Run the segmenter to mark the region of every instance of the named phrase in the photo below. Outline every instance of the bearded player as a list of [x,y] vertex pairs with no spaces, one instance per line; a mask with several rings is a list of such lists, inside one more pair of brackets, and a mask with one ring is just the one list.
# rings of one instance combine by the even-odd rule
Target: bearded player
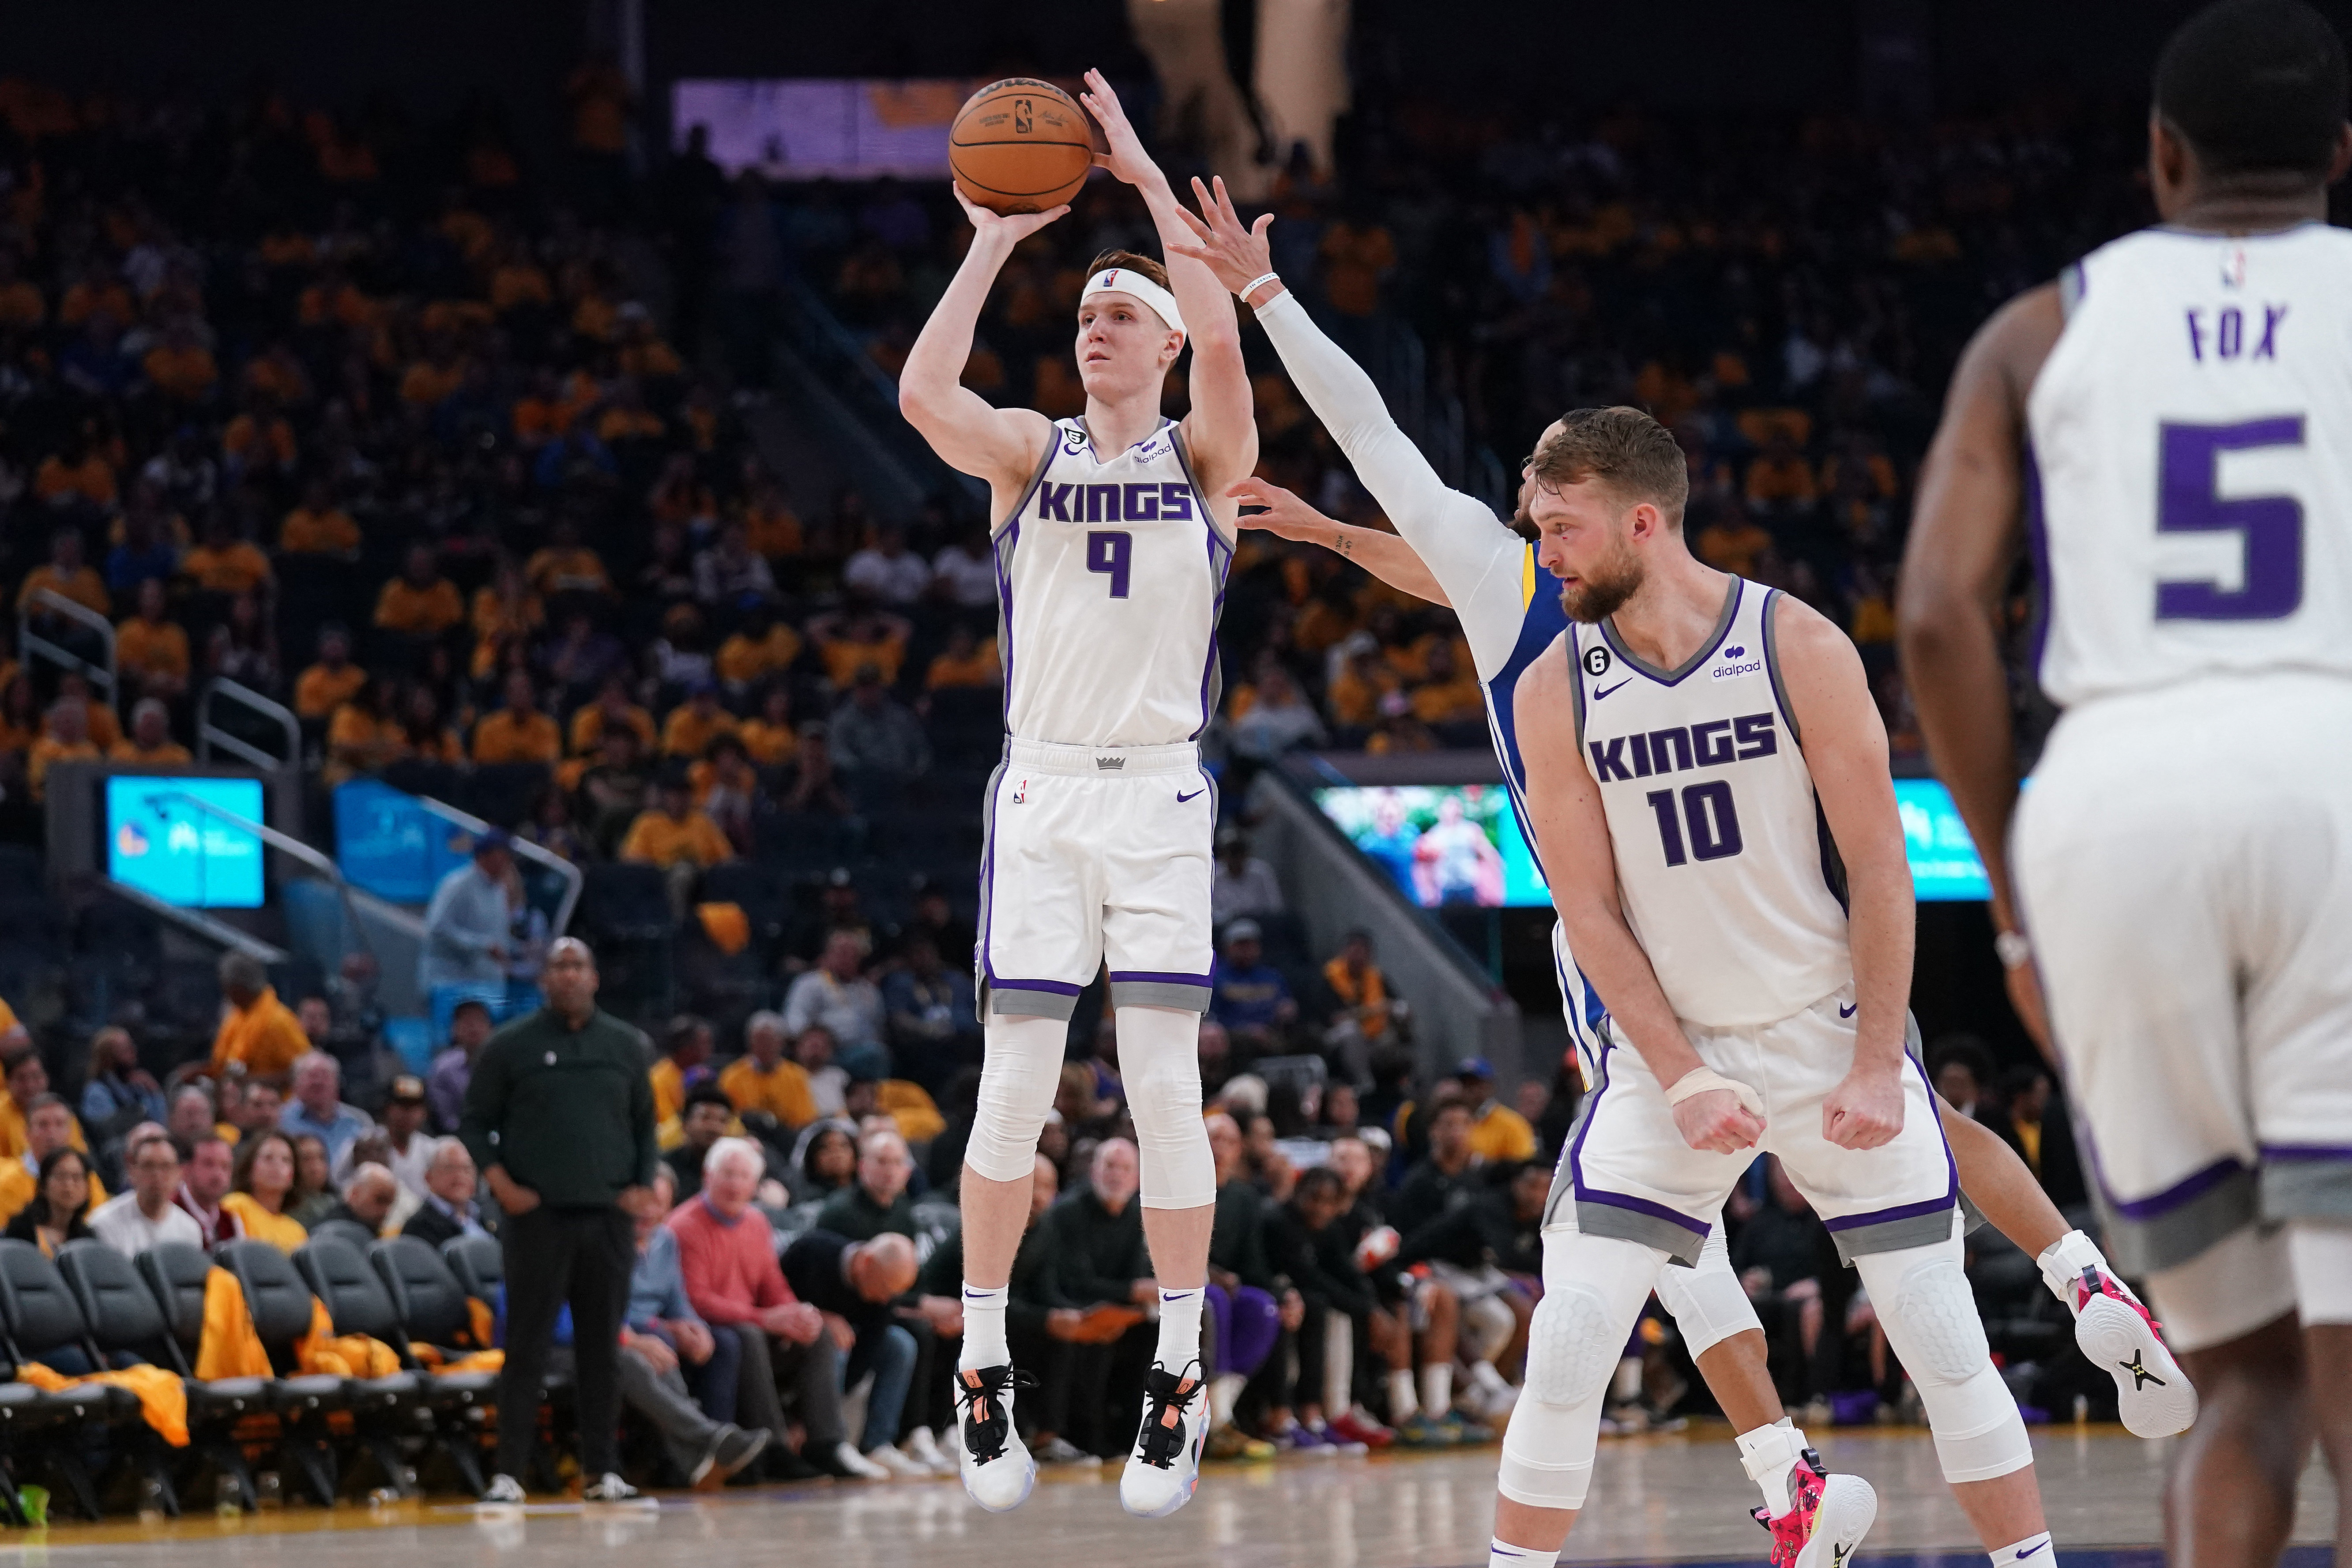
[[[1202,1113],[1196,1037],[1212,984],[1211,849],[1217,799],[1196,747],[1219,696],[1215,637],[1238,507],[1222,492],[1255,468],[1257,443],[1234,307],[1206,266],[1171,253],[1167,268],[1122,251],[1097,258],[1077,307],[1076,356],[1087,400],[1084,416],[1057,422],[1027,409],[998,410],[959,384],[989,287],[1018,242],[1067,211],[1003,217],[964,202],[975,233],[962,263],[909,353],[899,383],[902,412],[947,462],[992,487],[1008,743],[988,793],[976,976],[986,1043],[980,1101],[961,1188],[965,1250],[964,1335],[957,1375],[966,1490],[992,1511],[1014,1508],[1030,1493],[1036,1469],[1013,1423],[1017,1387],[1005,1331],[1008,1276],[1027,1217],[1035,1145],[1063,1062],[1068,1020],[1081,989],[1107,967],[1123,1070],[1140,1146],[1142,1216],[1156,1271],[1159,1338],[1137,1440],[1121,1479],[1128,1511],[1154,1518],[1178,1510],[1194,1491],[1207,1422],[1198,1342],[1216,1181]],[[1176,198],[1098,72],[1082,98],[1107,136],[1106,166],[1141,193],[1165,244],[1185,235]],[[1179,424],[1160,414],[1163,378],[1190,342],[1192,412]]]

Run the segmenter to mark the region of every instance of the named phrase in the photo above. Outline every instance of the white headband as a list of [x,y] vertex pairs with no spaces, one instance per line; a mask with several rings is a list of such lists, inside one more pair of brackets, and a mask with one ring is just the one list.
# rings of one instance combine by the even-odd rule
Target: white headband
[[1187,331],[1172,293],[1135,269],[1113,268],[1094,274],[1082,291],[1081,301],[1098,293],[1115,291],[1127,294],[1138,300],[1156,312],[1168,328],[1181,334]]

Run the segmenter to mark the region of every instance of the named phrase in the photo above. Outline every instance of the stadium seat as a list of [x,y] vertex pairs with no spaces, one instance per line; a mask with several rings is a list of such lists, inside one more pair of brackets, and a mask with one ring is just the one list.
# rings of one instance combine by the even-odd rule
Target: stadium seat
[[516,763],[478,766],[465,779],[453,804],[495,826],[511,829],[524,823],[551,779],[550,769],[538,763]]
[[[192,1376],[192,1363],[154,1287],[174,1258],[157,1258],[158,1272],[143,1279],[138,1264],[93,1238],[68,1243],[58,1253],[58,1268],[80,1309],[98,1349],[110,1358],[130,1355],[179,1373],[187,1395],[191,1451],[233,1485],[241,1506],[249,1512],[258,1504],[253,1478],[233,1434],[240,1423],[267,1409],[267,1379],[254,1377],[205,1381]],[[195,1279],[194,1331],[200,1336],[202,1278],[211,1266],[195,1248],[175,1247],[152,1249],[142,1258],[163,1252],[184,1256],[182,1267],[192,1261]]]
[[[429,1244],[415,1237],[399,1236],[378,1241],[369,1249],[369,1262],[387,1292],[410,1345],[427,1345],[449,1361],[464,1354],[461,1342],[471,1335],[467,1293],[443,1257]],[[434,1438],[436,1450],[448,1458],[468,1490],[478,1498],[485,1487],[479,1452],[485,1415],[495,1397],[498,1373],[491,1372],[446,1373],[436,1369],[424,1373],[426,1395],[437,1415]]]
[[415,1493],[415,1475],[401,1447],[404,1439],[433,1435],[430,1389],[409,1348],[407,1331],[394,1298],[368,1260],[364,1243],[356,1246],[338,1236],[316,1234],[291,1256],[295,1269],[327,1310],[336,1335],[364,1335],[394,1349],[402,1370],[387,1375],[349,1381],[346,1393],[361,1444],[393,1486],[404,1496]]
[[763,946],[782,936],[789,909],[783,880],[775,868],[757,861],[738,861],[720,864],[706,870],[701,879],[700,897],[707,901],[734,902],[744,910],[755,942]]
[[[313,1241],[331,1237],[362,1252],[375,1241],[376,1236],[362,1225],[350,1219],[329,1218],[311,1227],[310,1234]],[[333,1305],[329,1302],[331,1312]]]
[[301,1373],[293,1348],[311,1330],[313,1294],[286,1254],[266,1242],[244,1240],[223,1243],[215,1258],[238,1282],[257,1337],[279,1374],[269,1385],[268,1399],[283,1427],[280,1453],[284,1461],[299,1475],[320,1507],[332,1507],[340,1468],[328,1433],[328,1417],[348,1408],[348,1380],[339,1376]]
[[485,1236],[459,1236],[441,1244],[440,1255],[467,1295],[496,1308],[503,1293],[504,1281],[502,1247],[497,1238]]
[[[36,1363],[68,1374],[95,1369],[100,1363],[79,1308],[53,1261],[30,1242],[0,1239],[0,1332],[11,1370]],[[18,1405],[29,1405],[27,1426],[36,1427],[71,1423],[89,1436],[91,1428],[115,1429],[140,1423],[138,1400],[126,1389],[102,1384],[81,1385],[49,1394],[13,1381],[6,1389],[25,1388],[37,1398],[11,1395],[0,1401],[0,1413],[14,1417]],[[79,1510],[93,1520],[101,1518],[97,1489],[84,1459],[84,1442],[51,1439],[37,1444],[38,1454],[64,1483]],[[148,1453],[151,1446],[132,1441],[133,1452]]]
[[588,930],[605,939],[625,942],[659,941],[667,938],[674,929],[663,872],[656,866],[625,862],[594,864],[585,868],[585,881],[577,915]]

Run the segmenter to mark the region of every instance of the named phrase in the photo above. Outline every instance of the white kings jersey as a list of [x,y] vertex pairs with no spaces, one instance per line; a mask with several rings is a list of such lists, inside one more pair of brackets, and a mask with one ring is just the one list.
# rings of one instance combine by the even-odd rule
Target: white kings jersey
[[1608,624],[1569,626],[1579,736],[1603,800],[1624,914],[1678,1019],[1712,1029],[1776,1024],[1853,984],[1843,869],[1820,812],[1779,671],[1770,618],[1779,592],[1736,577],[1713,634],[1678,670],[1660,670],[1629,652]]
[[1213,713],[1219,689],[1215,634],[1234,551],[1193,480],[1172,420],[1124,451],[1107,455],[1096,451],[1082,419],[1056,421],[1053,441],[1024,496],[994,534],[1007,731],[1014,739],[1083,746],[1142,748],[1196,740]]
[[2026,404],[2040,501],[2028,509],[2031,542],[2047,592],[2038,664],[2042,686],[2062,705],[2219,674],[2294,669],[2352,676],[2352,233],[2314,223],[2270,235],[2231,237],[2151,228],[2095,250],[2060,279],[2067,320]]

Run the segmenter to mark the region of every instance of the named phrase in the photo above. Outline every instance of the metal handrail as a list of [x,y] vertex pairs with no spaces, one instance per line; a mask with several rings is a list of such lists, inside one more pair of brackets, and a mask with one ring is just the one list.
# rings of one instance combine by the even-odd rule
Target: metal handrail
[[[564,891],[550,924],[550,938],[563,936],[584,889],[584,875],[579,868],[534,842],[517,837],[510,839],[510,848],[518,858],[528,859],[554,872],[564,883]],[[495,825],[433,797],[419,795],[412,797],[426,810],[477,837],[493,830]]]
[[[199,761],[209,761],[215,745],[250,765],[271,770],[299,767],[301,756],[300,723],[291,710],[239,682],[223,676],[210,680],[199,700],[196,710]],[[286,755],[279,759],[212,723],[209,715],[215,697],[224,697],[251,710],[279,726],[286,740]]]
[[103,685],[109,708],[116,706],[119,687],[117,670],[115,629],[104,616],[54,590],[42,587],[30,594],[26,606],[37,605],[77,623],[98,636],[104,648],[104,665],[96,665],[68,648],[33,632],[29,615],[19,612],[19,658],[26,662],[37,654]]
[[242,831],[251,833],[264,844],[315,871],[335,888],[352,938],[365,947],[365,936],[352,902],[350,886],[331,858],[307,843],[184,790],[164,790],[156,796],[184,803]]

